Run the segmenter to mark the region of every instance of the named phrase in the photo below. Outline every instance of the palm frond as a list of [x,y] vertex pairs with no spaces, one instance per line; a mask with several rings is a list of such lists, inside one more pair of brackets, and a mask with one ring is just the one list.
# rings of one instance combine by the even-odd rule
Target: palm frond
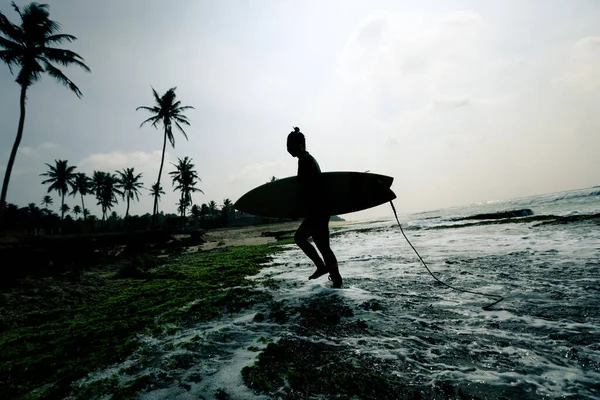
[[23,30],[19,26],[12,23],[8,19],[4,14],[0,12],[0,32],[9,38],[17,42],[22,42],[24,38]]
[[136,111],[141,109],[152,112],[157,113],[161,112],[160,111],[160,108],[155,106],[153,107],[144,106],[140,106],[136,108]]
[[41,50],[42,54],[44,54],[45,58],[53,62],[57,62],[64,66],[68,66],[72,64],[77,65],[83,69],[87,72],[91,72],[90,68],[85,64],[83,62],[83,58],[76,53],[72,51],[64,49],[60,49],[47,47],[43,47]]
[[72,90],[80,99],[83,95],[82,93],[76,85],[57,68],[48,62],[44,61],[46,72],[60,83]]
[[10,40],[1,36],[0,37],[0,47],[4,48],[8,50],[18,51],[23,49],[21,48],[23,48],[18,42]]
[[141,127],[148,122],[152,121],[152,124],[150,124],[154,127],[156,127],[157,122],[160,120],[160,116],[154,116],[147,119],[140,124],[140,128]]
[[[187,135],[184,130],[179,123],[179,122],[176,121],[175,123],[178,129],[179,129],[186,139],[187,140],[189,141],[189,139]],[[173,142],[173,146],[174,148],[174,144]]]
[[55,34],[57,35],[52,35],[47,37],[45,40],[46,43],[55,43],[59,44],[65,41],[70,42],[70,43],[78,39],[74,36],[69,34]]
[[170,143],[173,148],[175,147],[175,139],[173,135],[172,130],[170,125],[166,126],[165,127],[165,133]]

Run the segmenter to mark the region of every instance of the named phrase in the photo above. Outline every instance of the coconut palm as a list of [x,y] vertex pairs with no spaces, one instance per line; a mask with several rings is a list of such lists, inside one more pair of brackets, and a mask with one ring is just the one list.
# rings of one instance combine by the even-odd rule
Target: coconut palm
[[92,184],[90,179],[85,173],[79,172],[81,173],[76,173],[73,182],[72,190],[70,195],[75,196],[80,193],[81,199],[81,209],[85,210],[84,200],[84,196],[92,193]]
[[143,188],[142,182],[139,182],[143,174],[141,173],[136,175],[134,172],[134,168],[127,168],[122,171],[117,171],[118,177],[118,184],[123,193],[123,197],[127,199],[127,206],[126,211],[125,218],[127,218],[129,214],[130,200],[134,199],[139,202],[139,196],[140,192],[139,189]]
[[64,216],[64,213],[68,213],[70,210],[70,206],[67,204],[62,204],[61,207],[61,212]]
[[45,210],[48,211],[48,206],[53,204],[53,200],[51,196],[47,195],[45,195],[42,200],[41,204],[43,205]]
[[[157,183],[160,186],[161,177],[164,161],[167,139],[173,148],[175,147],[175,138],[173,134],[172,127],[174,125],[178,128],[187,140],[188,138],[182,126],[183,125],[191,126],[188,119],[184,114],[184,111],[194,108],[191,106],[182,106],[180,101],[176,101],[176,97],[175,93],[176,87],[172,87],[163,96],[159,96],[155,89],[152,88],[154,99],[156,103],[154,106],[141,106],[136,108],[136,110],[145,110],[151,112],[153,115],[141,123],[140,127],[150,122],[152,126],[158,129],[159,123],[163,125],[164,132],[162,154]],[[158,196],[154,196],[153,223],[155,222],[156,215],[158,211]]]
[[178,163],[174,164],[177,170],[170,172],[175,190],[179,190],[181,194],[179,205],[179,209],[182,216],[184,219],[186,209],[193,204],[192,197],[192,193],[197,192],[203,193],[203,191],[195,187],[200,180],[199,176],[195,170],[195,166],[192,162],[192,158],[186,157],[178,159]]
[[82,213],[82,209],[79,205],[75,205],[72,210],[72,212],[75,216],[77,220],[78,219],[78,215]]
[[208,204],[208,214],[212,216],[210,217],[214,217],[217,213],[217,205],[215,201],[213,200],[211,200]]
[[[150,191],[150,195],[152,196],[159,201],[162,194],[163,196],[165,193],[159,183],[154,183]],[[158,213],[158,208],[156,208],[156,213]]]
[[230,220],[233,215],[234,211],[233,204],[231,200],[227,198],[223,201],[222,211],[221,209],[222,215],[223,217],[226,222]]
[[64,212],[62,208],[64,204],[64,196],[68,193],[69,187],[73,188],[73,183],[75,176],[74,170],[76,169],[76,166],[69,166],[67,160],[55,160],[55,166],[45,163],[51,170],[39,175],[50,177],[42,182],[44,184],[50,183],[51,184],[48,189],[48,193],[54,190],[58,192],[61,196],[61,219],[64,219]]
[[72,35],[60,33],[60,24],[50,19],[47,4],[30,3],[21,9],[13,1],[12,6],[21,19],[20,24],[13,24],[4,14],[0,12],[0,60],[7,64],[11,73],[16,69],[17,73],[16,82],[21,86],[20,99],[20,116],[17,133],[7,165],[0,197],[0,213],[4,206],[11,174],[19,145],[23,135],[25,116],[26,93],[29,87],[39,80],[44,72],[62,84],[66,86],[80,98],[82,94],[78,87],[57,67],[53,63],[65,66],[76,65],[88,72],[91,70],[83,63],[83,58],[74,52],[64,49],[53,47],[64,42],[73,42],[77,38]]
[[92,187],[97,199],[97,204],[101,206],[103,215],[102,220],[105,221],[107,211],[111,210],[118,202],[117,195],[123,196],[123,192],[118,189],[118,179],[115,175],[105,172],[95,170],[92,179]]

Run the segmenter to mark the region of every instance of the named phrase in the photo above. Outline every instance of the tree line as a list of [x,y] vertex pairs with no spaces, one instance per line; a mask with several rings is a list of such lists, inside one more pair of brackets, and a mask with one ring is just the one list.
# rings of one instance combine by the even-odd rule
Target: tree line
[[[77,40],[75,36],[60,32],[60,24],[50,19],[49,6],[33,2],[21,8],[13,2],[12,7],[20,19],[20,23],[13,23],[0,11],[0,59],[6,64],[20,86],[20,115],[17,133],[6,168],[0,199],[0,219],[5,222],[4,214],[8,209],[13,217],[16,206],[7,204],[6,199],[13,167],[24,130],[27,90],[46,74],[65,86],[81,99],[83,94],[75,84],[56,65],[81,67],[85,72],[91,72],[81,56],[73,51],[55,46]],[[130,201],[139,201],[140,190],[144,188],[141,182],[142,174],[136,174],[134,167],[115,172],[95,171],[91,177],[82,172],[76,172],[76,166],[69,165],[67,160],[55,160],[54,165],[46,164],[50,170],[40,175],[48,178],[42,182],[49,185],[48,192],[56,192],[60,198],[60,221],[65,220],[65,214],[72,212],[78,220],[80,214],[84,220],[91,216],[83,198],[93,194],[102,211],[103,222],[121,197],[126,203],[125,220],[129,217]],[[153,104],[149,106],[140,106],[135,109],[149,112],[150,116],[140,124],[140,128],[147,124],[162,131],[162,154],[156,182],[150,185],[150,195],[154,198],[151,222],[151,227],[156,227],[161,195],[165,194],[161,183],[167,140],[173,149],[175,145],[174,129],[179,131],[189,141],[183,126],[190,126],[190,121],[185,113],[195,107],[183,104],[176,97],[176,86],[161,95],[152,87]],[[175,164],[176,170],[169,173],[175,190],[180,192],[177,209],[185,224],[187,212],[194,218],[214,216],[217,212],[217,206],[214,201],[198,206],[193,204],[192,193],[202,192],[197,186],[200,179],[191,158],[185,157]],[[230,199],[224,199],[221,215],[235,215]],[[67,194],[74,196],[79,195],[82,202],[72,208],[64,202]],[[49,214],[53,199],[46,195],[41,203],[43,207],[39,212]],[[35,204],[25,208],[35,213]]]

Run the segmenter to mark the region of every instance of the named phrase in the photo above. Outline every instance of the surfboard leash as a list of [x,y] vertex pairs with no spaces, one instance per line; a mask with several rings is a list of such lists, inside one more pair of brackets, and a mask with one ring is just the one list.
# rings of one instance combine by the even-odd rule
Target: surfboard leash
[[394,213],[397,222],[402,234],[421,262],[425,267],[429,273],[436,281],[453,290],[482,296],[490,298],[497,299],[495,301],[487,305],[483,306],[483,310],[489,311],[491,308],[493,306],[504,300],[504,297],[502,296],[467,290],[455,287],[448,284],[442,281],[431,271],[426,263],[412,244],[404,232],[403,228],[399,221],[395,207],[392,201],[390,199],[390,203]]

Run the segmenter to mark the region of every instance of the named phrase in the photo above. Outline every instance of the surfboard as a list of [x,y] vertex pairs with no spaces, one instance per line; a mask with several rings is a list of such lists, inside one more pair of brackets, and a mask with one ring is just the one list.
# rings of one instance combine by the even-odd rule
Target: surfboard
[[[383,204],[397,197],[390,188],[394,177],[370,173],[339,171],[337,172],[326,172],[322,174],[324,191],[323,196],[324,205],[331,215],[339,215],[363,210]],[[248,214],[265,217],[280,218],[299,218],[306,217],[306,211],[299,200],[299,183],[296,176],[292,176],[267,183],[252,189],[235,202],[234,208]]]

